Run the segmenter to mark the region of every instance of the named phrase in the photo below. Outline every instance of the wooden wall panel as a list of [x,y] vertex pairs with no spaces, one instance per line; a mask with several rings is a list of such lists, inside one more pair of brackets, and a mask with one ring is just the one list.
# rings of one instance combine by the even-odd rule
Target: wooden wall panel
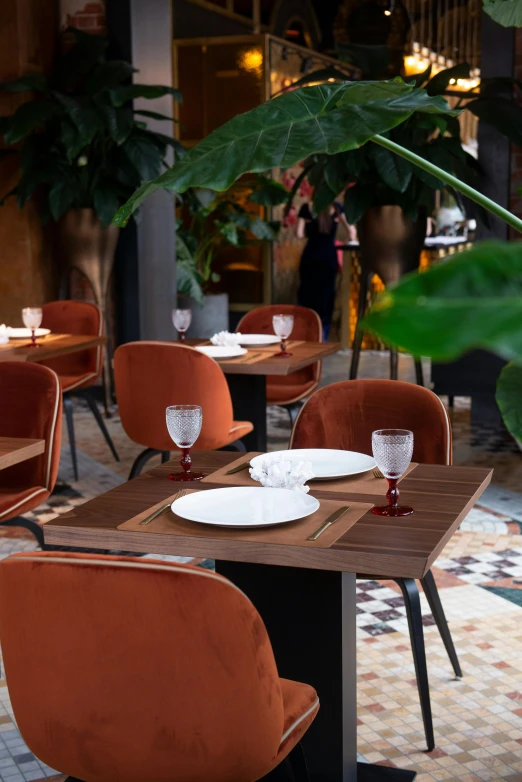
[[[21,325],[21,307],[26,306],[36,306],[56,295],[58,285],[51,242],[51,231],[41,225],[36,205],[30,203],[23,211],[18,210],[14,197],[9,197],[0,208],[0,323],[4,322],[10,325]],[[58,42],[59,20],[59,0],[1,0],[0,5],[0,81],[12,79],[29,71],[48,70],[51,66]],[[16,159],[6,160],[0,167],[0,199],[16,184],[17,172]],[[8,94],[0,92],[0,116],[9,113],[30,96],[26,93]]]

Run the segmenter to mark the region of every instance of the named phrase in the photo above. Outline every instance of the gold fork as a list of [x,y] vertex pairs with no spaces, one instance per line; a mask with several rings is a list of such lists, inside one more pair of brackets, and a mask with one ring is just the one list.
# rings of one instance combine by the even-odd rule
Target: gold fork
[[372,470],[372,471],[375,478],[383,478],[385,477],[381,471],[377,467]]
[[182,489],[177,492],[173,499],[172,499],[167,503],[161,506],[157,510],[153,512],[140,522],[138,523],[141,525],[147,525],[160,515],[171,506],[172,502],[176,501],[187,494],[188,490],[186,489]]

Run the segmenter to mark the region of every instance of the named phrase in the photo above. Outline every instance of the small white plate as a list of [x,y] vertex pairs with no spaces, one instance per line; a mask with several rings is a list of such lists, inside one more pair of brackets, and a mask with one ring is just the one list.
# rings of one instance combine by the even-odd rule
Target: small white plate
[[[25,328],[15,328],[7,327],[7,334],[9,339],[30,339],[32,335],[31,329]],[[35,331],[35,337],[44,337],[51,333],[50,329],[42,328],[37,328]]]
[[311,461],[312,469],[317,479],[321,480],[332,479],[363,473],[377,467],[374,458],[368,455],[356,452],[331,449],[292,449],[272,452],[254,457],[251,461],[252,467],[268,456],[277,455],[278,458],[283,456],[288,460],[297,462],[304,461]]
[[191,521],[225,527],[241,528],[264,527],[292,521],[303,518],[315,512],[320,506],[319,501],[310,495],[288,489],[261,487],[233,487],[210,490],[202,490],[191,493],[173,502],[170,509],[177,515]]
[[279,336],[268,334],[242,334],[239,341],[241,345],[252,346],[259,346],[277,344],[281,341]]
[[212,346],[199,346],[195,349],[217,360],[238,357],[246,354],[248,351],[244,348],[237,346]]

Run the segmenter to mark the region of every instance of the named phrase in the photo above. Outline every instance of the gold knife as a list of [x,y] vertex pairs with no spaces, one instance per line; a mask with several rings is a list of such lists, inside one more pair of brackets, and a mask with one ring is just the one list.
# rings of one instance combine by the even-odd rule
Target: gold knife
[[140,525],[144,525],[148,524],[152,521],[171,506],[172,502],[168,502],[159,508],[140,522],[139,523]]
[[306,540],[313,541],[317,540],[322,533],[330,526],[343,516],[349,509],[350,506],[343,506],[329,516],[327,520],[311,535]]
[[250,466],[250,461],[248,461],[242,463],[226,472],[225,475],[230,475],[238,472]]

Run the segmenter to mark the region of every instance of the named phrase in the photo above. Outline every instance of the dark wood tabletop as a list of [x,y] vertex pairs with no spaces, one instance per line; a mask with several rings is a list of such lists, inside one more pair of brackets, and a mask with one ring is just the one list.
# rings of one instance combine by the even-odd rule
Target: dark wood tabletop
[[0,437],[0,469],[4,469],[21,462],[39,455],[43,453],[45,449],[45,441],[40,439],[17,438],[9,437]]
[[50,334],[45,337],[36,339],[39,347],[35,348],[30,347],[30,340],[10,340],[9,343],[0,345],[0,361],[23,361],[36,363],[101,345],[105,344],[107,340],[104,336]]
[[[232,359],[218,360],[219,365],[225,374],[264,375],[287,375],[300,370],[322,359],[339,351],[342,347],[340,343],[326,342],[290,341],[288,343],[288,350],[292,355],[286,358],[274,357],[280,349],[279,345],[273,345],[257,347],[253,346],[248,348],[248,352],[243,356]],[[192,346],[203,345],[210,345],[209,340],[200,340],[190,339],[185,343]]]
[[[177,460],[172,460],[48,522],[43,528],[47,544],[206,557],[224,560],[348,572],[375,572],[389,577],[420,578],[426,573],[462,520],[490,482],[492,471],[485,468],[420,465],[400,482],[401,502],[414,508],[414,515],[394,519],[376,516],[369,511],[331,547],[318,549],[270,543],[270,529],[267,527],[267,543],[251,543],[241,540],[241,530],[231,530],[229,539],[214,539],[210,529],[208,537],[186,537],[118,530],[119,525],[174,494],[177,487],[166,477],[173,467],[178,468]],[[193,469],[209,473],[237,459],[237,454],[227,452],[193,451]],[[336,493],[314,490],[313,494],[318,498],[338,499],[382,504],[382,495]],[[197,485],[200,489],[213,488],[213,483]]]

